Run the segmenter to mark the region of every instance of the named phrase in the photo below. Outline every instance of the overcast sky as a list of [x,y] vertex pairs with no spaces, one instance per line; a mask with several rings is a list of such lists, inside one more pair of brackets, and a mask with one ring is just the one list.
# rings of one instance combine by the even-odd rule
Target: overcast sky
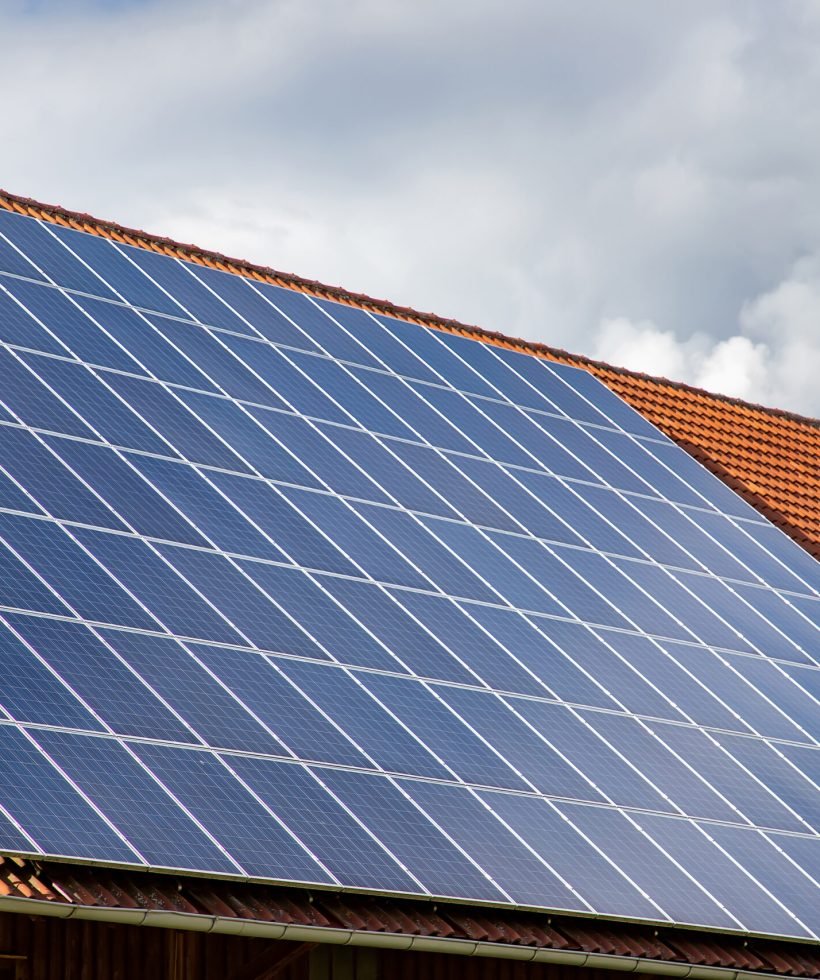
[[660,2],[653,0],[19,0],[0,0],[2,118],[0,187],[411,306],[778,407],[820,416],[820,4],[817,0]]

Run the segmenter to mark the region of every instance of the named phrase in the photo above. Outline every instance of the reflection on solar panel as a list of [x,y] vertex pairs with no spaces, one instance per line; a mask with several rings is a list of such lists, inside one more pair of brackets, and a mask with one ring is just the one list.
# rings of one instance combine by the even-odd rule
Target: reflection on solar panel
[[805,938],[819,935],[817,798],[820,566],[589,374],[572,368],[0,211],[0,774],[0,848],[19,853],[690,924]]

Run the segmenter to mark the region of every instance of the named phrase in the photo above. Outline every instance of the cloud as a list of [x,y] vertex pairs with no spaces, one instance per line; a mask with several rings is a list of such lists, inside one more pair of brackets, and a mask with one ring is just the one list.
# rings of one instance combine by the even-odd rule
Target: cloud
[[790,407],[796,411],[815,416],[820,414],[820,280],[820,255],[800,259],[780,283],[744,304],[737,319],[737,332],[725,339],[716,341],[701,331],[682,337],[647,320],[635,322],[623,317],[604,320],[595,335],[592,350],[595,357],[647,373],[685,381],[708,390],[761,403]]
[[[7,39],[0,74],[5,100],[1,182],[10,189],[399,302],[582,352],[645,346],[669,374],[744,390],[744,397],[817,412],[811,385],[791,383],[811,360],[812,334],[790,325],[812,293],[795,259],[820,253],[820,141],[813,139],[820,100],[820,17],[812,0],[775,5],[766,0],[691,0],[690,4],[540,0],[415,0],[81,0],[16,0],[0,5],[0,31]],[[643,341],[606,339],[620,320],[633,326]]]

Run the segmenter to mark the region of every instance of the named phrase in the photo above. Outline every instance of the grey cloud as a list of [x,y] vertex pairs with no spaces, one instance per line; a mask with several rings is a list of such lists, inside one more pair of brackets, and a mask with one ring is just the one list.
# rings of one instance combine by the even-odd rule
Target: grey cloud
[[815,3],[791,2],[580,2],[412,0],[226,0],[88,3],[39,5],[34,15],[22,2],[0,7],[0,31],[16,40],[0,67],[5,103],[2,181],[8,188],[414,306],[639,367],[633,329],[613,330],[612,322],[654,331],[683,380],[737,388],[738,345],[719,346],[738,337],[751,365],[744,396],[818,415],[820,404],[813,385],[794,382],[788,365],[806,362],[819,345],[820,330],[790,327],[794,306],[784,302],[764,316],[761,297],[779,296],[820,250],[820,118],[820,20]]

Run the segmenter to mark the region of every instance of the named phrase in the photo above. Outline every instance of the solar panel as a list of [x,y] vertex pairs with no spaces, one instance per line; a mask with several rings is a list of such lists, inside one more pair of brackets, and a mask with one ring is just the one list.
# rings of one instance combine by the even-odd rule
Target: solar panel
[[511,905],[805,938],[820,936],[816,882],[820,584],[817,563],[596,379],[581,370],[0,210],[0,825],[0,847],[8,852],[241,878]]

